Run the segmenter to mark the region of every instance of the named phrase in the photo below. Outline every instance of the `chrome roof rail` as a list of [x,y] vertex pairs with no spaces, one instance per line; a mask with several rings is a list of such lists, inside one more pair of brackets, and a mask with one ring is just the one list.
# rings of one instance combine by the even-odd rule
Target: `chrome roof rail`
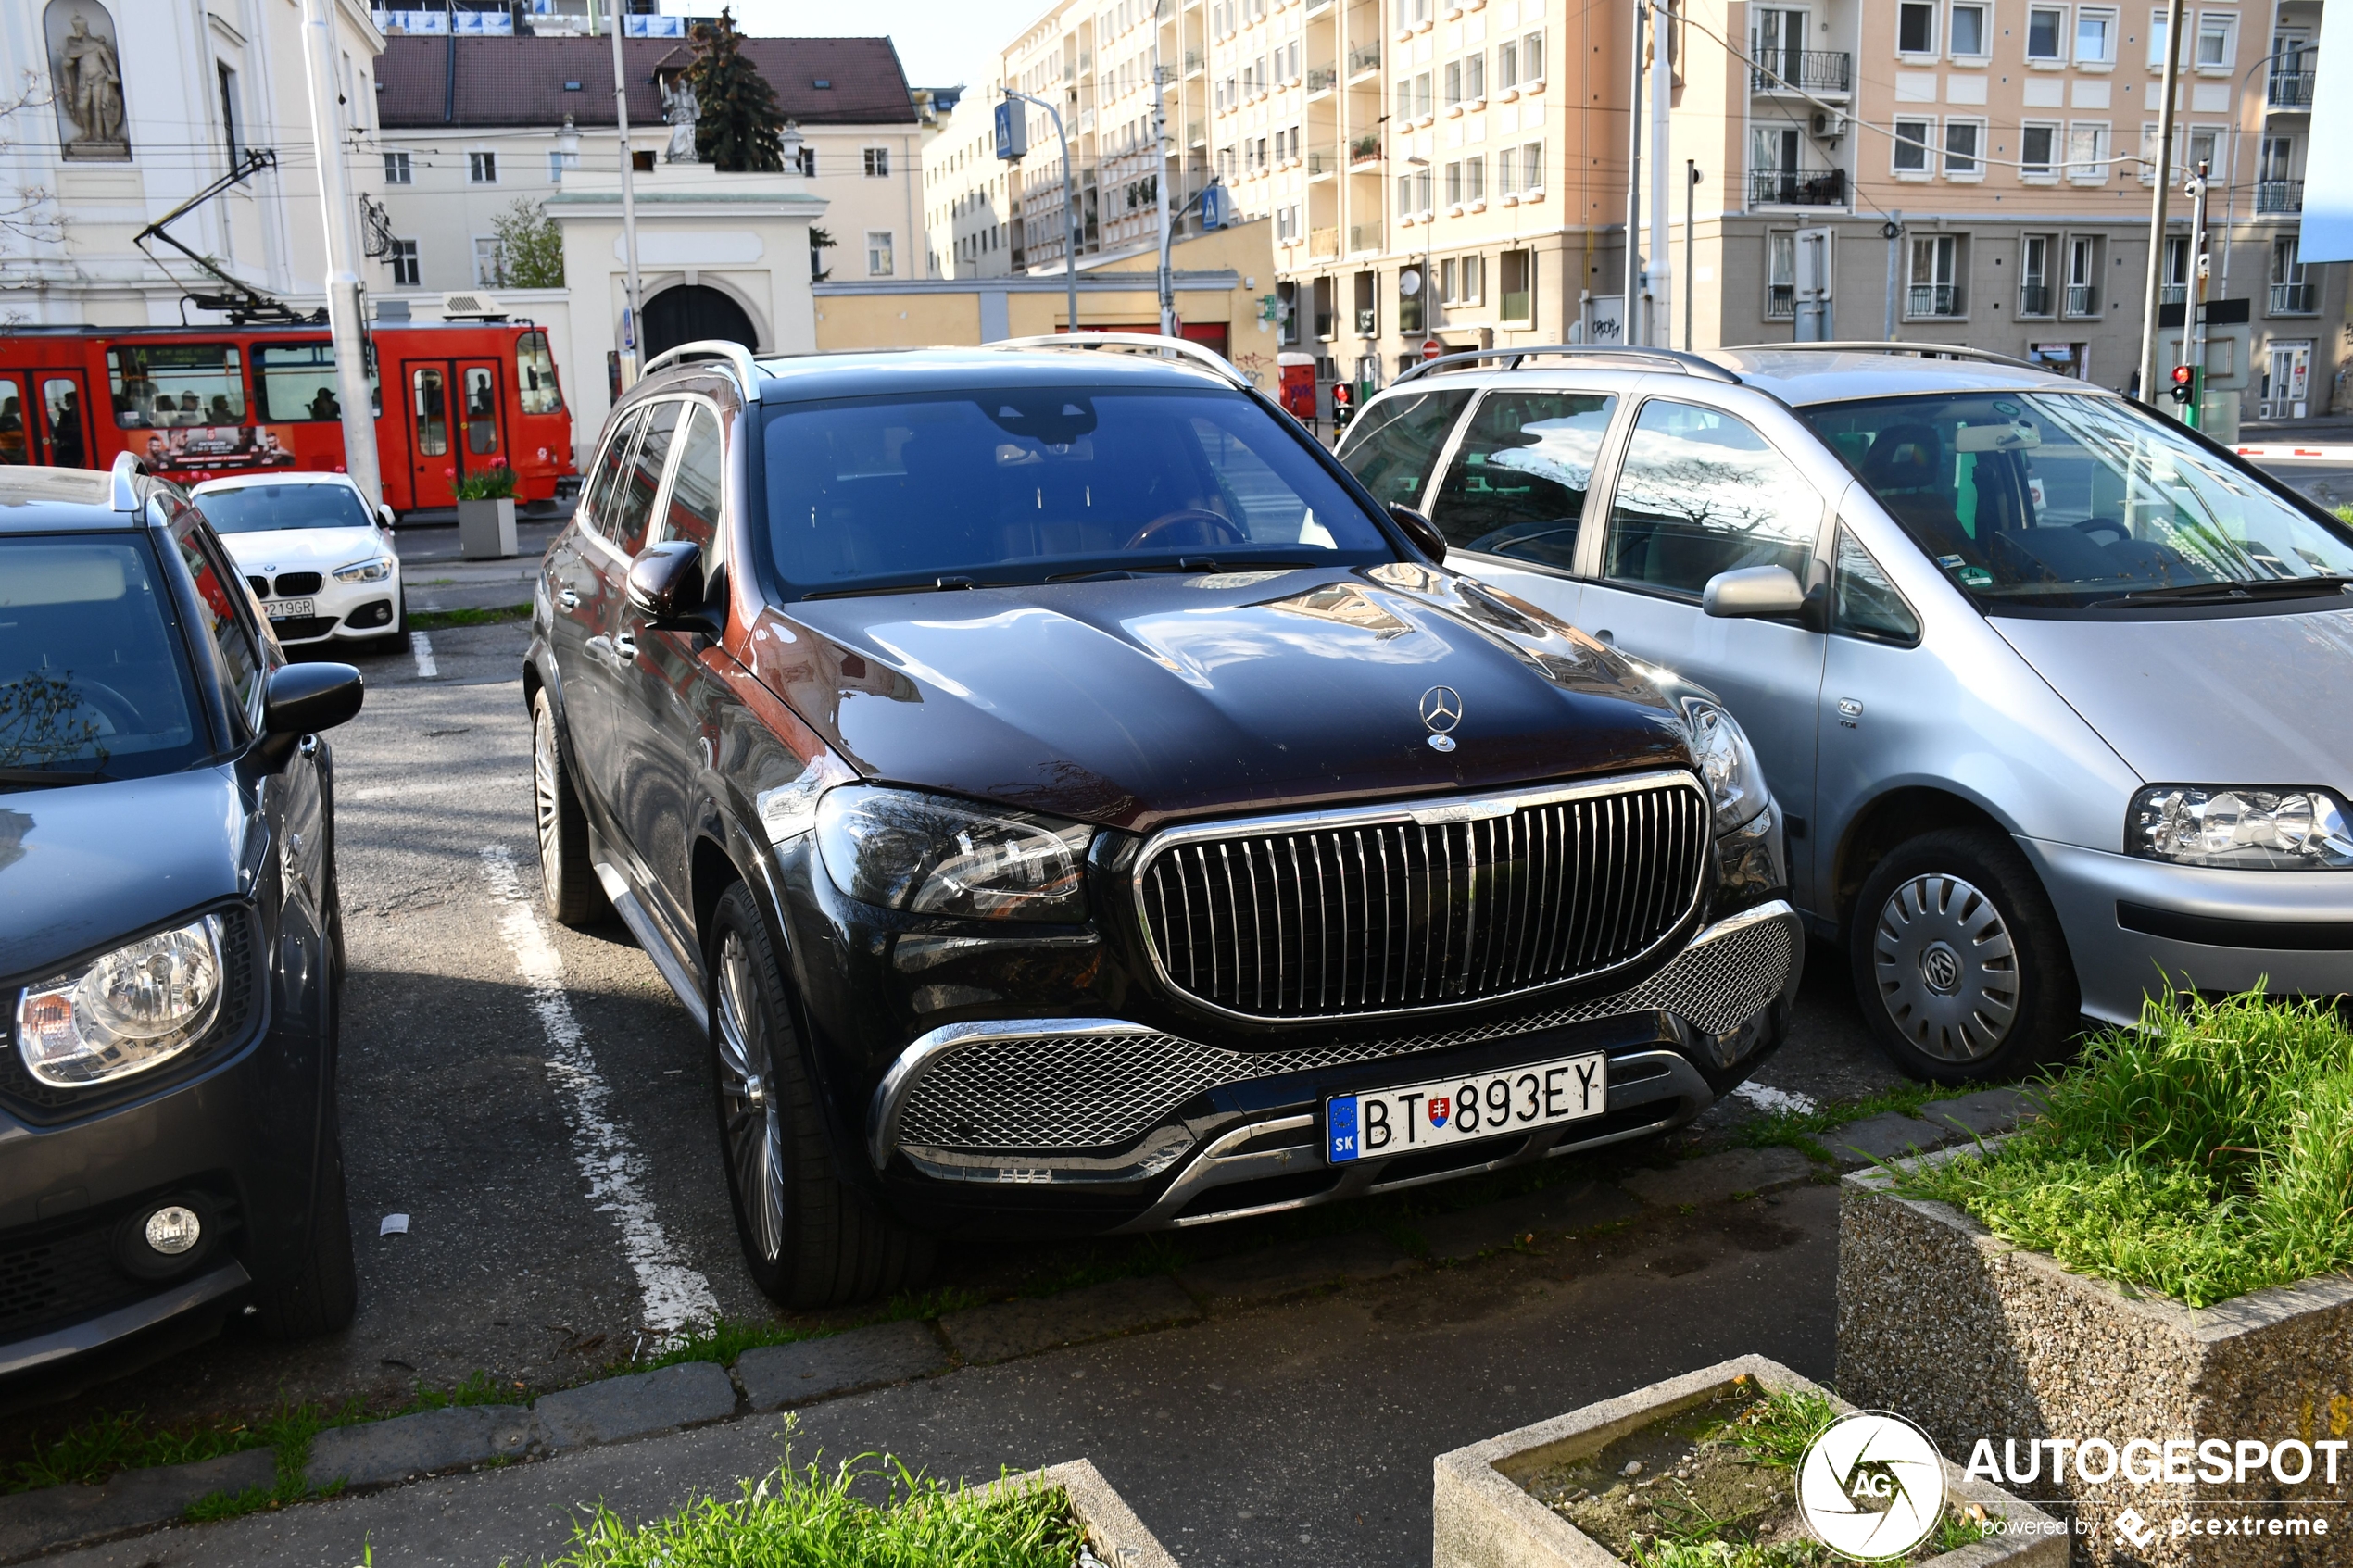
[[118,453],[111,466],[111,510],[134,514],[142,509],[143,498],[135,481],[149,471],[144,462],[128,450]]
[[1390,383],[1392,387],[1441,370],[1463,369],[1495,361],[1507,361],[1501,367],[1507,370],[1518,369],[1523,360],[1538,357],[1592,358],[1636,361],[1642,368],[1665,369],[1739,384],[1741,378],[1730,370],[1700,356],[1669,349],[1599,345],[1554,345],[1537,346],[1471,350],[1450,354],[1409,367]]
[[1107,348],[1144,351],[1187,359],[1240,389],[1250,390],[1254,383],[1226,358],[1190,340],[1141,333],[1083,332],[999,340],[982,346],[998,349],[1054,348],[1088,349]]
[[760,376],[756,362],[750,351],[739,344],[725,340],[698,340],[677,345],[655,356],[645,364],[640,375],[649,375],[660,370],[704,360],[722,360],[729,365],[744,392],[749,395],[756,395]]
[[1983,361],[2055,375],[2046,368],[2002,353],[1962,345],[1920,342],[1862,340],[1766,343],[1727,346],[1723,352],[1841,352],[1865,354],[1900,355]]

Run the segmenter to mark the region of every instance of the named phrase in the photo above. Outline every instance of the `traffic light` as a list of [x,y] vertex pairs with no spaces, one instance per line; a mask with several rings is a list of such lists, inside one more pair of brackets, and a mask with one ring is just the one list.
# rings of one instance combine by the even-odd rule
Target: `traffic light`
[[2171,394],[2172,400],[2180,404],[2189,404],[2194,400],[2196,394],[2196,373],[2194,366],[2183,364],[2175,366],[2171,372],[2172,384]]
[[1353,383],[1343,382],[1334,384],[1331,394],[1333,423],[1335,438],[1346,429],[1354,412],[1356,398]]

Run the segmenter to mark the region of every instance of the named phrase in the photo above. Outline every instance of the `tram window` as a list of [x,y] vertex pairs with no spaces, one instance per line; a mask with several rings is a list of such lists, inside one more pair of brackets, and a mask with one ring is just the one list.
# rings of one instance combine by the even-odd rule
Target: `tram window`
[[484,457],[498,450],[497,415],[497,392],[494,373],[487,368],[469,367],[462,370],[468,453]]
[[564,407],[547,332],[530,330],[517,338],[517,364],[521,410],[525,416],[559,413]]
[[0,376],[0,465],[21,465],[31,463],[34,458],[28,437],[28,427],[22,383],[15,376]]
[[256,395],[262,421],[283,423],[339,420],[341,394],[332,344],[258,345],[256,351]]
[[41,383],[51,443],[51,462],[57,467],[86,467],[79,382],[70,378],[51,378]]
[[152,428],[242,425],[246,416],[240,349],[229,344],[143,344],[119,345],[108,350],[109,388],[116,420],[120,428]]
[[445,384],[442,371],[436,369],[420,369],[413,373],[413,398],[419,456],[445,456],[448,451]]

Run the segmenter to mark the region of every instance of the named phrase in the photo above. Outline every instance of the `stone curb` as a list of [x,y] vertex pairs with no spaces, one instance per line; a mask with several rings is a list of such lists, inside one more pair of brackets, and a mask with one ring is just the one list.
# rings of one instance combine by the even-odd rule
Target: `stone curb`
[[[1207,1261],[1177,1273],[1116,1280],[1045,1298],[1000,1301],[942,1315],[935,1324],[906,1320],[741,1353],[732,1371],[702,1361],[625,1374],[541,1396],[532,1406],[454,1407],[324,1431],[315,1439],[305,1479],[313,1486],[381,1487],[439,1474],[649,1436],[740,1415],[776,1411],[951,1371],[952,1361],[987,1365],[1090,1341],[1201,1321],[1210,1309],[1247,1308],[1317,1288],[1380,1280],[1424,1265],[1383,1238],[1363,1233]],[[1655,1210],[1721,1202],[1808,1183],[1820,1168],[1796,1149],[1732,1149],[1604,1182],[1567,1183],[1459,1214],[1428,1249],[1429,1261],[1453,1262],[1518,1246],[1523,1236],[1573,1234]],[[0,1565],[178,1523],[199,1498],[273,1484],[276,1465],[271,1449],[251,1449],[200,1463],[120,1473],[99,1486],[66,1486],[0,1497]],[[1844,1168],[1996,1132],[2032,1110],[2030,1091],[1994,1090],[1929,1103],[1915,1119],[1891,1113],[1836,1128],[1819,1138]]]

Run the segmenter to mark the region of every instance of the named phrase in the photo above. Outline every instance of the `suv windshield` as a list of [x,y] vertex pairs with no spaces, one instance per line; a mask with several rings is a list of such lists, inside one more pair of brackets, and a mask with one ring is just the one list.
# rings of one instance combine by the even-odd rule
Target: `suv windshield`
[[357,493],[343,483],[258,483],[207,492],[194,498],[217,533],[224,534],[295,529],[368,527],[373,521]]
[[0,789],[173,771],[200,755],[194,694],[164,586],[146,546],[138,541],[28,536],[0,539]]
[[768,540],[776,576],[804,593],[867,591],[962,579],[983,585],[1214,562],[1217,567],[1365,563],[1395,558],[1385,535],[1298,440],[1246,397],[1209,391],[1029,387],[788,407],[767,420]]
[[2353,531],[2301,509],[2165,420],[2117,397],[2037,392],[1895,398],[1805,408],[1798,412],[1840,455],[1922,550],[1985,610],[2038,608],[2075,609],[2305,598],[2334,593],[2353,572]]

